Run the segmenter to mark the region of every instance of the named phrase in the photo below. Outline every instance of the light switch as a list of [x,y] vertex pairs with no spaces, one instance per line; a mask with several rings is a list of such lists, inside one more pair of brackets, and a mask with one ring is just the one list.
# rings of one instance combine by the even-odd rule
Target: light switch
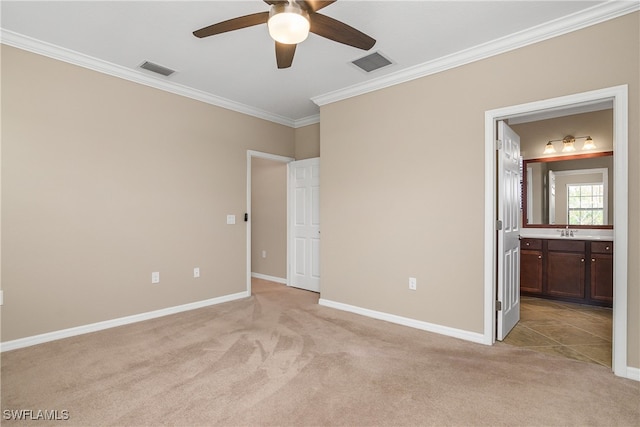
[[236,219],[235,215],[227,215],[227,223],[228,225],[232,225],[236,223]]

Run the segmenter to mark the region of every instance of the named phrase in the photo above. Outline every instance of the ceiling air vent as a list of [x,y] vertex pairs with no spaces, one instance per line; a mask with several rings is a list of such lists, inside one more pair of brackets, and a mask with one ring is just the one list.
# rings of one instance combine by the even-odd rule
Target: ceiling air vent
[[378,52],[374,53],[351,62],[355,65],[366,72],[371,72],[386,66],[387,66],[393,63]]
[[169,76],[175,72],[175,70],[170,69],[154,63],[148,61],[144,61],[139,67],[155,73],[160,74],[164,76]]

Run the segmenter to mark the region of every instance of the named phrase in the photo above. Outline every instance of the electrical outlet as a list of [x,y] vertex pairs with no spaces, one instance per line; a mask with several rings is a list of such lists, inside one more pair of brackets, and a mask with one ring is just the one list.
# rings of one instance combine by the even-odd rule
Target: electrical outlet
[[262,258],[266,258],[267,256],[267,252],[266,250],[262,250],[262,254],[261,252]]
[[159,272],[152,272],[151,278],[151,282],[152,284],[156,284],[159,283],[160,279],[160,275]]
[[409,289],[412,290],[416,290],[417,288],[417,279],[412,277],[410,277],[409,280]]
[[200,276],[200,271],[199,267],[195,267],[193,271],[193,277],[195,278],[199,278]]

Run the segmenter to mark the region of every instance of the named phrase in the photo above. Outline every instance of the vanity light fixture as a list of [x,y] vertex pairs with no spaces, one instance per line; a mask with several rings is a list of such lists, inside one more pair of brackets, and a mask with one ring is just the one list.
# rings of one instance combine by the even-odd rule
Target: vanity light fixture
[[576,139],[585,139],[585,142],[581,150],[588,150],[595,149],[596,146],[593,140],[590,136],[583,136],[575,137],[571,135],[567,135],[563,139],[549,140],[545,147],[544,154],[550,154],[556,152],[553,142],[562,141],[563,145],[562,152],[571,152],[576,151],[574,144]]
[[571,152],[575,151],[575,147],[574,144],[575,140],[576,139],[571,136],[567,136],[562,140],[563,144],[562,152]]
[[546,145],[543,154],[551,154],[556,152],[555,148],[552,142],[550,140]]
[[585,150],[589,150],[597,148],[593,140],[589,135],[586,139],[582,149]]

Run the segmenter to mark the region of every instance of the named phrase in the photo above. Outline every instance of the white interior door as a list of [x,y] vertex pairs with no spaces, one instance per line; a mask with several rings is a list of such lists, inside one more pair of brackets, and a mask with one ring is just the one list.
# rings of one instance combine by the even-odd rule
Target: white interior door
[[289,285],[316,292],[320,292],[320,221],[319,198],[320,158],[289,162],[289,203],[290,209],[289,218]]
[[498,139],[501,143],[501,147],[498,151],[498,219],[501,224],[498,231],[498,264],[497,269],[498,283],[497,296],[501,306],[497,316],[497,339],[502,341],[519,320],[520,316],[520,262],[519,241],[520,225],[519,227],[520,201],[521,194],[520,187],[520,137],[502,121],[498,121]]

